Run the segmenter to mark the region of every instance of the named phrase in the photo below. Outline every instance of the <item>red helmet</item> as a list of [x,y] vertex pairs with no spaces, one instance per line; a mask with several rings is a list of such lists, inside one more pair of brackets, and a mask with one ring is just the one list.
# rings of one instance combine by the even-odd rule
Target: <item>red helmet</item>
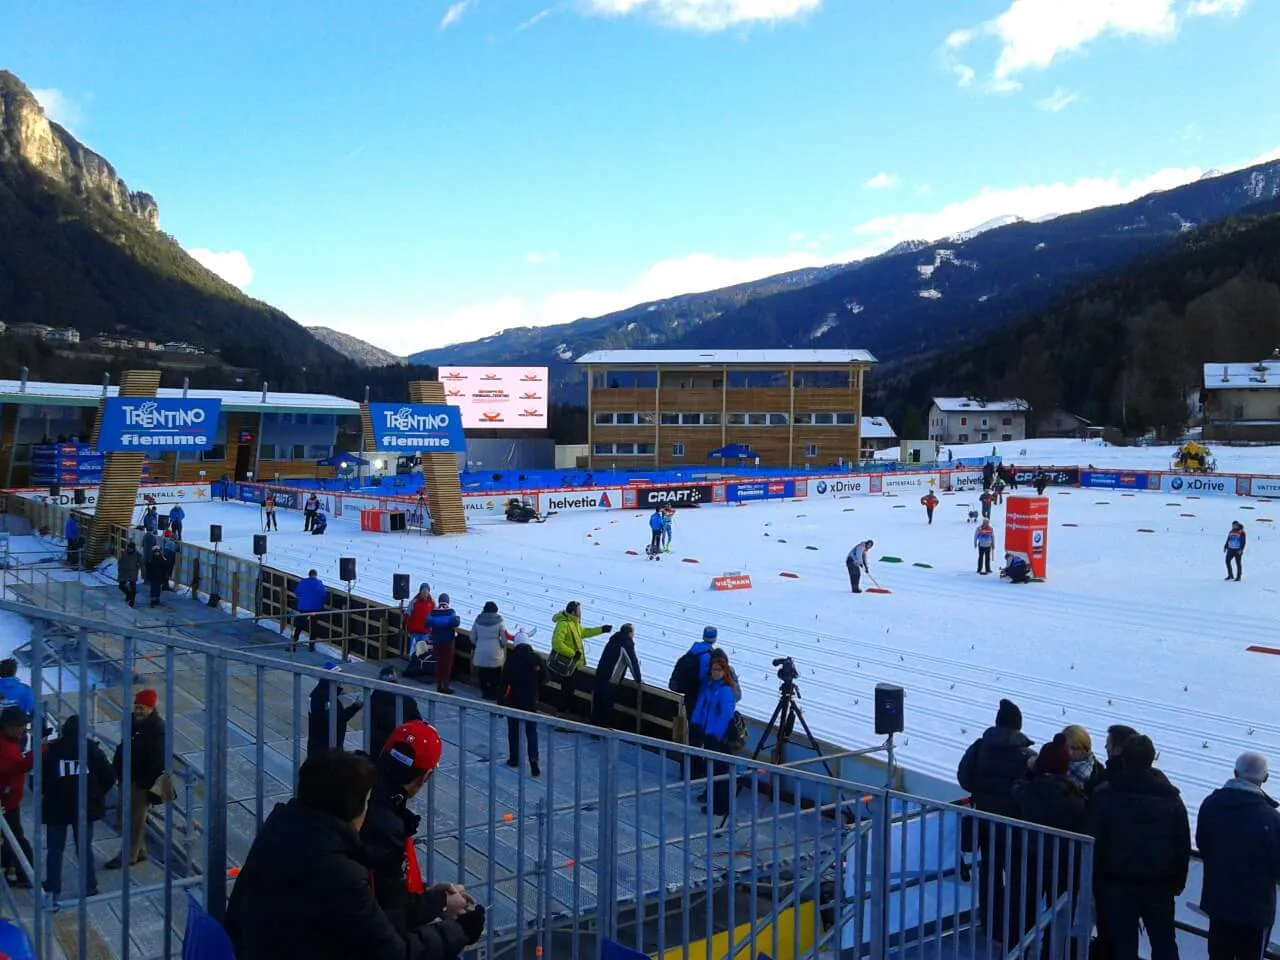
[[415,720],[404,723],[392,732],[383,749],[383,756],[394,760],[420,773],[433,771],[439,763],[443,752],[443,741],[434,727],[422,720]]

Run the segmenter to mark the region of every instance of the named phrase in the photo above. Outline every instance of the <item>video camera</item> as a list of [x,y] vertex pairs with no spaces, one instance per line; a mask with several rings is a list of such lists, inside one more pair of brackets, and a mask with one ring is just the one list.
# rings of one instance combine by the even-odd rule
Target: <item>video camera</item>
[[789,656],[775,659],[772,662],[774,666],[779,668],[777,672],[777,676],[782,683],[784,690],[789,689],[793,686],[795,680],[799,677],[799,673],[794,663],[793,658]]

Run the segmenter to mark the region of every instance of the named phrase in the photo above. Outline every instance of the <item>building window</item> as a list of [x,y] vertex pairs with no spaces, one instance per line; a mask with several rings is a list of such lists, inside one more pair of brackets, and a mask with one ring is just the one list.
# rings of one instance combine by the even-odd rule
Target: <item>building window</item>
[[685,447],[684,443],[677,442],[677,443],[672,444],[671,453],[673,457],[685,457]]
[[813,414],[796,414],[794,417],[794,423],[797,425],[813,425]]
[[701,425],[701,414],[693,413],[685,413],[680,415],[680,421],[681,425]]
[[804,446],[804,457],[809,458],[813,458],[818,456],[818,445],[811,443]]
[[984,431],[980,434],[980,441],[985,442],[989,440],[989,436],[988,432]]
[[207,462],[220,462],[226,460],[226,451],[225,444],[215,444],[211,449],[201,452],[201,460]]
[[837,413],[835,416],[835,421],[837,425],[854,425],[856,422],[856,416],[851,413]]
[[962,416],[960,419],[960,426],[968,426],[968,418]]
[[729,413],[727,423],[731,426],[739,426],[746,425],[747,421],[747,415],[742,413]]
[[813,421],[815,425],[832,425],[836,422],[834,413],[816,413]]
[[636,415],[633,413],[616,413],[614,422],[618,425],[635,425],[636,419]]
[[297,444],[292,447],[292,452],[291,459],[297,461],[305,460],[305,449],[303,445]]
[[749,413],[747,416],[748,425],[759,426],[767,425],[768,421],[767,415],[763,413]]
[[680,415],[675,413],[662,413],[660,416],[660,422],[662,426],[675,425],[679,425]]
[[636,455],[647,455],[652,456],[654,452],[654,445],[651,443],[639,443],[634,445]]
[[658,420],[654,413],[643,412],[636,415],[636,419],[637,425],[646,426],[654,426]]
[[718,413],[704,413],[702,416],[702,425],[707,426],[718,426],[721,422],[721,415]]
[[593,449],[594,455],[611,455],[613,452],[613,445],[608,443],[596,443]]
[[1012,434],[1006,433],[1001,435],[1001,440],[1004,442],[1009,442],[1013,440]]
[[594,423],[597,425],[612,425],[614,421],[612,413],[597,413],[594,417]]
[[981,420],[981,426],[985,428],[989,426],[988,418],[984,417]]
[[957,438],[957,442],[962,444],[968,442],[969,438],[967,433],[960,433]]
[[768,416],[768,421],[769,425],[786,425],[788,422],[788,415],[784,413],[770,413]]
[[307,459],[317,460],[329,457],[332,452],[331,446],[322,444],[314,444],[308,445],[307,452]]
[[1012,426],[1013,421],[1011,417],[1003,417],[1002,420],[1002,426]]
[[261,445],[260,452],[260,460],[276,460],[276,449],[274,444],[267,444],[265,443]]

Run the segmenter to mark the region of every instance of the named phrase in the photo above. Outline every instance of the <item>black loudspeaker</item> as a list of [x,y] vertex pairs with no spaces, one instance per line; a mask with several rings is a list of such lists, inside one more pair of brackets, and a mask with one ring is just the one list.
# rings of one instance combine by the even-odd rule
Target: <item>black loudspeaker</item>
[[219,524],[210,524],[209,541],[215,544],[222,542],[222,526]]
[[55,499],[60,496],[60,485],[56,483],[52,483],[48,489],[49,497]]
[[874,691],[875,731],[876,735],[890,735],[904,732],[904,691],[902,687],[894,684],[878,683]]
[[407,530],[406,515],[402,512],[397,511],[389,513],[388,518],[390,532],[403,532]]
[[76,488],[73,493],[73,502],[77,505],[84,505],[86,501],[85,492],[83,488]]
[[267,536],[264,534],[253,534],[253,554],[260,557],[267,553]]
[[397,573],[393,575],[393,599],[398,601],[410,599],[410,578],[409,574]]
[[356,558],[352,557],[343,557],[339,559],[340,580],[349,583],[357,579],[356,570]]
[[170,529],[170,519],[167,514],[158,515],[158,529],[161,533]]

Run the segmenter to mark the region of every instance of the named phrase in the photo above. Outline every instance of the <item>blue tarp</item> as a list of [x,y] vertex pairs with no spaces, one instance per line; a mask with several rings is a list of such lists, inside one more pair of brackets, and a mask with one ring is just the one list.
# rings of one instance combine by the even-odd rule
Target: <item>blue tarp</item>
[[353,453],[347,452],[338,452],[329,457],[322,459],[316,461],[316,466],[329,467],[342,467],[343,465],[357,467],[370,465],[368,461]]

